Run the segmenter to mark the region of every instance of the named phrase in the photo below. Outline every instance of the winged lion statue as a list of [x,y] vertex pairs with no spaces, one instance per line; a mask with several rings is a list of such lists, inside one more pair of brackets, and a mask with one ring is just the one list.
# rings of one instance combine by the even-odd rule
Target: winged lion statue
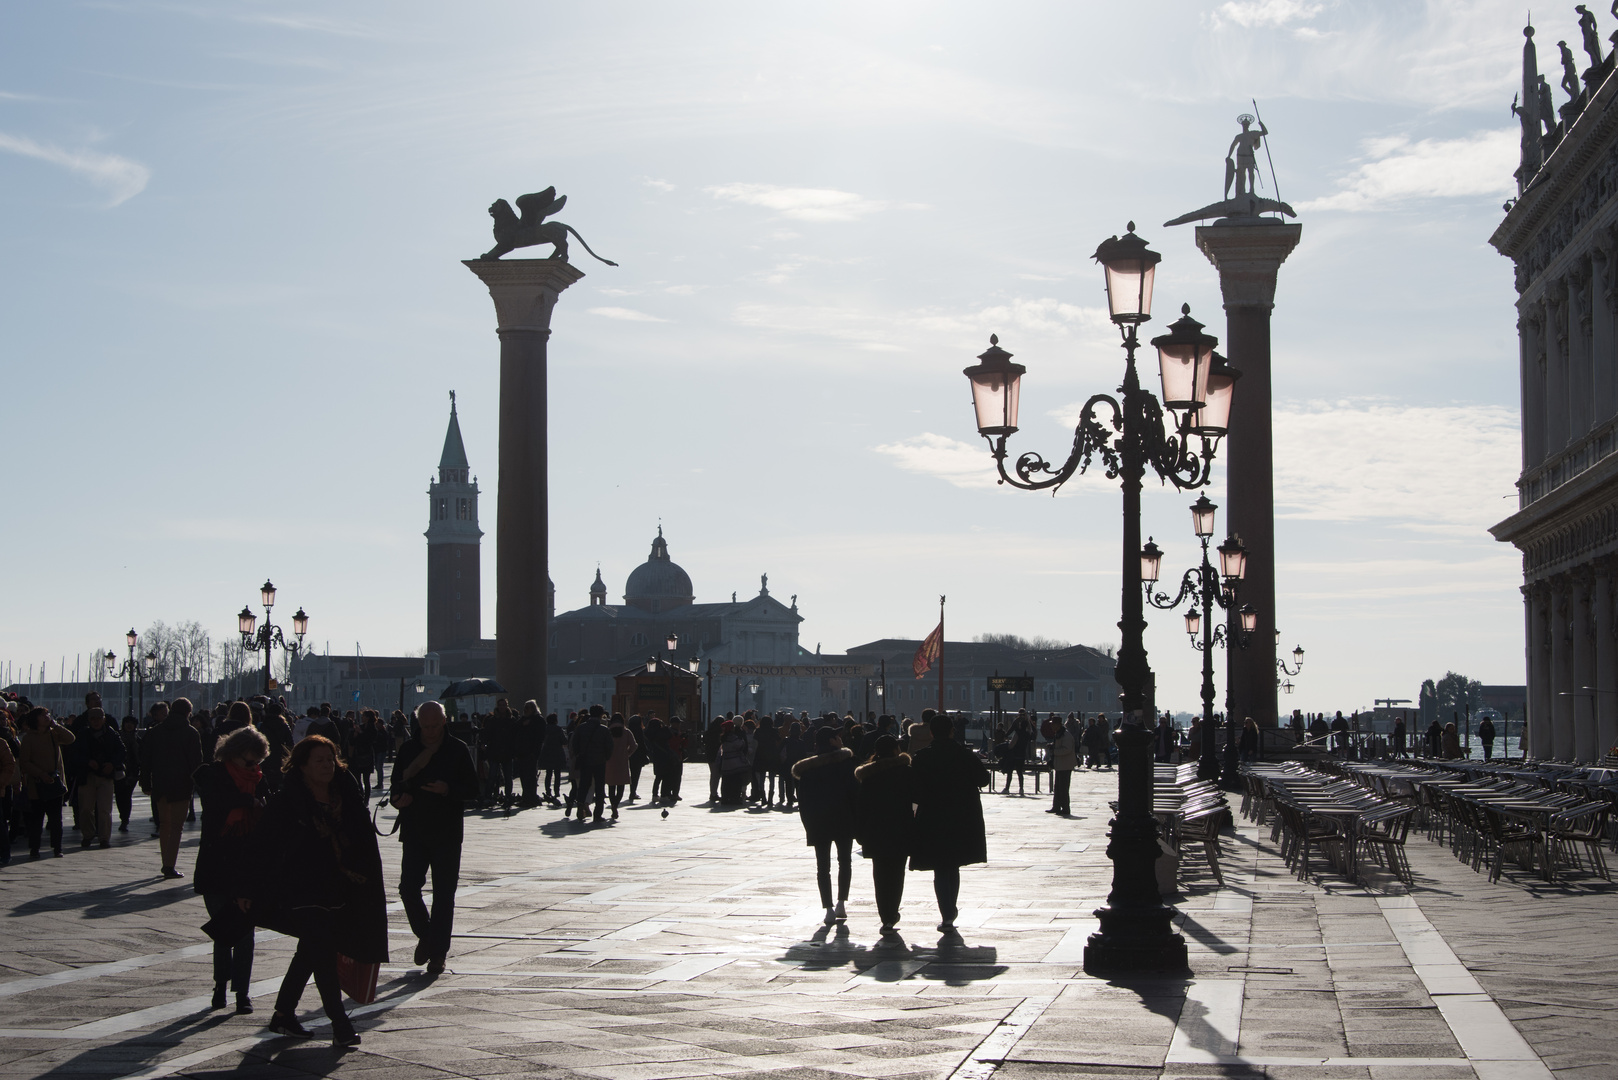
[[536,193],[521,195],[515,201],[519,215],[505,199],[498,199],[487,209],[493,220],[494,247],[479,258],[483,260],[495,260],[518,248],[548,243],[555,246],[550,259],[567,261],[568,233],[572,234],[591,256],[610,266],[619,265],[596,254],[577,231],[562,222],[543,220],[563,209],[567,196],[556,197],[554,185]]

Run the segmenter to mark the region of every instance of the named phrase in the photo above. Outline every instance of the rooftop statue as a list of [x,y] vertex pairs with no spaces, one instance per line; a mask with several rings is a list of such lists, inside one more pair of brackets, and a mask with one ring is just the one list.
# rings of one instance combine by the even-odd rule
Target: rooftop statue
[[1600,70],[1603,60],[1603,52],[1595,17],[1584,4],[1577,4],[1574,9],[1579,13],[1578,22],[1582,36],[1584,49],[1590,58],[1592,72]]
[[543,220],[561,210],[566,202],[566,196],[557,197],[553,186],[540,192],[522,195],[515,200],[520,217],[504,199],[498,199],[487,210],[494,221],[493,230],[496,246],[481,256],[480,260],[495,260],[518,248],[548,243],[555,246],[550,259],[566,261],[568,249],[567,234],[571,233],[591,256],[610,266],[619,265],[597,255],[577,231],[564,223]]
[[[1219,219],[1214,223],[1222,225],[1259,225],[1280,223],[1276,219],[1260,216],[1267,213],[1277,213],[1296,218],[1296,212],[1286,202],[1257,196],[1254,190],[1260,180],[1256,159],[1257,150],[1269,133],[1263,122],[1248,114],[1243,114],[1237,118],[1241,128],[1227,151],[1223,200],[1166,222],[1165,227],[1211,218]],[[1256,121],[1257,131],[1251,128]]]
[[1580,81],[1577,72],[1575,60],[1570,48],[1565,41],[1558,41],[1563,72],[1561,86],[1571,99],[1577,99],[1581,92]]

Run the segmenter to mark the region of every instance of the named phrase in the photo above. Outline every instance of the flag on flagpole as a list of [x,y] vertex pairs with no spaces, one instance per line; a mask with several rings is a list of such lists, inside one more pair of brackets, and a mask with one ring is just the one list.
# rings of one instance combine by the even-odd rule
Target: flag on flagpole
[[913,672],[917,679],[922,678],[940,658],[943,638],[943,623],[942,618],[938,626],[922,643],[913,659]]

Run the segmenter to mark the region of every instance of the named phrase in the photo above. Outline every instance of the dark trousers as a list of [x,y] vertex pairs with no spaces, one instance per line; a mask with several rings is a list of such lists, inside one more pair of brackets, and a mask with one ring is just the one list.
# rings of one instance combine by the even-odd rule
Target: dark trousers
[[114,788],[115,803],[121,827],[126,826],[132,814],[133,794],[137,786],[137,779],[131,775],[122,780],[115,781]]
[[575,804],[581,821],[584,816],[588,805],[593,797],[595,817],[601,817],[604,810],[606,791],[605,775],[607,762],[603,761],[598,763],[584,762],[579,764],[577,769],[578,783],[575,789]]
[[30,852],[37,854],[40,848],[43,828],[48,820],[50,845],[54,851],[60,851],[62,844],[62,803],[60,799],[48,796],[42,792],[29,800],[25,817],[25,822]]
[[[228,982],[233,992],[239,997],[247,996],[250,987],[255,948],[255,931],[250,926],[245,934],[234,942],[213,941],[213,979],[216,987],[224,987]],[[224,923],[239,917],[236,908],[236,897],[208,892],[204,897],[205,907],[211,919],[218,923]]]
[[0,793],[0,866],[8,864],[11,858],[13,798],[9,788]]
[[537,758],[531,757],[518,757],[516,761],[516,771],[521,783],[523,801],[531,803],[536,801],[537,776]]
[[663,778],[662,796],[667,802],[679,798],[683,771],[683,762],[677,760],[671,762],[666,766]]
[[629,794],[632,799],[638,798],[638,786],[641,774],[645,764],[639,764],[631,763],[630,770],[630,775]]
[[1493,739],[1482,741],[1484,760],[1488,761],[1492,760],[1492,751]]
[[796,783],[791,774],[791,766],[786,766],[781,773],[780,787],[781,801],[789,807],[796,801]]
[[837,902],[846,901],[850,889],[852,872],[851,860],[852,838],[840,838],[833,841],[824,841],[815,844],[816,864],[816,875],[822,906],[829,908],[833,906],[830,873],[831,848],[835,842],[838,859],[838,881]]
[[564,770],[559,767],[547,767],[544,771],[544,793],[546,798],[559,800]]
[[899,921],[906,874],[906,855],[872,855],[871,862],[875,900],[883,927],[894,927]]
[[[452,935],[455,897],[461,860],[461,841],[459,837],[406,834],[402,846],[399,894],[412,931],[427,947],[432,956],[442,958],[448,955]],[[430,872],[431,876],[432,901],[430,914],[421,894]]]
[[934,889],[937,902],[943,922],[953,924],[958,914],[958,897],[960,889],[960,871],[958,867],[937,867],[934,871]]
[[1069,800],[1072,771],[1066,769],[1054,770],[1053,777],[1053,809],[1060,814],[1065,815],[1070,814],[1070,804]]
[[300,999],[312,974],[326,1015],[336,1024],[348,1022],[337,972],[337,950],[329,936],[322,935],[300,937],[276,998],[275,1011],[287,1017],[295,1016]]

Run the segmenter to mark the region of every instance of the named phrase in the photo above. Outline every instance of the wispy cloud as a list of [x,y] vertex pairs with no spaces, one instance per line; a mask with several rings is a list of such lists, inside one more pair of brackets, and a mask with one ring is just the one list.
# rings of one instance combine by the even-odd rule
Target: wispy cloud
[[1515,189],[1513,171],[1517,164],[1519,137],[1513,129],[1501,129],[1448,140],[1424,139],[1413,143],[1405,135],[1369,140],[1363,146],[1368,159],[1342,180],[1336,193],[1298,204],[1300,210],[1331,210],[1357,212],[1386,208],[1417,199],[1502,196]]
[[642,181],[643,185],[658,191],[670,192],[676,189],[674,184],[661,179],[650,177],[645,177]]
[[846,222],[858,220],[869,214],[893,208],[919,209],[919,204],[869,199],[853,193],[833,189],[789,187],[750,183],[732,183],[707,187],[707,191],[717,199],[774,210],[787,219],[815,222]]
[[[732,317],[738,324],[782,333],[807,334],[861,343],[861,349],[883,342],[906,350],[916,345],[919,340],[986,345],[988,334],[999,333],[1013,349],[1022,340],[1087,338],[1101,331],[1110,332],[1112,325],[1104,309],[1078,306],[1051,298],[1015,298],[972,311],[927,307],[898,311],[809,305],[797,306],[749,304],[736,308]],[[776,266],[772,280],[784,280],[796,264]]]
[[899,468],[909,472],[936,477],[960,488],[987,488],[996,486],[997,477],[993,461],[984,447],[928,432],[895,442],[874,446],[875,451],[889,457]]
[[588,313],[616,320],[638,322],[652,322],[661,323],[669,320],[644,312],[628,308],[607,306],[587,308]]
[[1319,14],[1324,8],[1323,4],[1306,2],[1302,0],[1232,0],[1219,5],[1213,14],[1214,22],[1228,21],[1247,28],[1262,27],[1282,27],[1294,22],[1310,19]]
[[140,193],[150,180],[151,172],[146,166],[122,156],[85,149],[74,150],[38,142],[27,137],[0,133],[0,150],[47,162],[68,169],[108,193],[110,206],[117,206]]
[[1476,535],[1515,510],[1513,483],[1520,470],[1519,420],[1516,411],[1498,406],[1414,406],[1385,402],[1360,401],[1279,406],[1274,413],[1276,517],[1339,522],[1388,521],[1410,530]]

